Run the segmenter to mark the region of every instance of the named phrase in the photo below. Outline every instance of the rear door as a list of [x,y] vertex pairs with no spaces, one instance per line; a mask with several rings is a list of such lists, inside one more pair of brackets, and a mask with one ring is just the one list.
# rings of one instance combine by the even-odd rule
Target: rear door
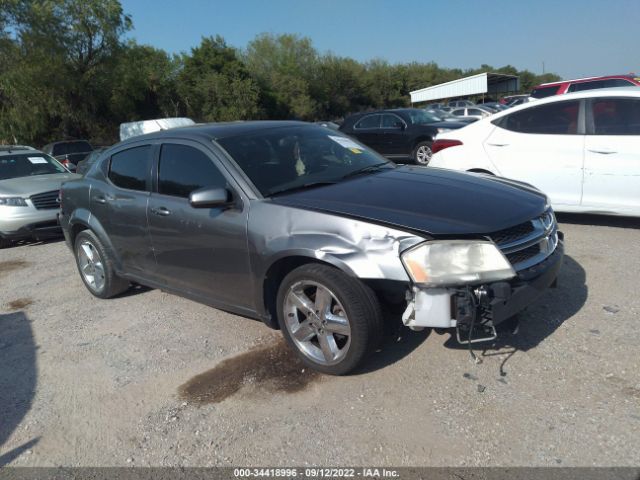
[[384,135],[384,141],[380,153],[387,155],[406,155],[410,153],[411,148],[409,144],[409,136],[407,132],[407,125],[405,121],[396,114],[387,113],[382,115],[382,131]]
[[384,134],[381,128],[382,114],[370,114],[363,117],[354,124],[352,136],[353,134],[358,140],[380,153],[385,149],[384,144]]
[[147,204],[149,199],[151,183],[150,173],[155,147],[149,144],[126,148],[115,152],[108,161],[107,182],[93,183],[90,193],[91,212],[104,227],[126,272],[147,278],[155,269],[155,261],[148,232],[147,217]]
[[584,132],[584,116],[580,100],[574,100],[529,107],[500,118],[494,123],[496,127],[484,142],[485,151],[502,176],[519,180],[532,184],[547,194],[554,205],[578,206],[581,200],[582,188],[584,136],[579,132]]
[[[149,202],[149,223],[151,239],[157,262],[159,279],[168,286],[192,294],[203,296],[215,302],[232,306],[251,307],[253,295],[249,290],[252,286],[247,246],[247,223],[249,203],[240,196],[240,190],[231,184],[230,178],[212,152],[195,142],[173,140],[162,144],[157,167],[154,171],[155,187]],[[234,192],[236,203],[230,207],[206,208],[193,208],[189,202],[189,193],[203,187],[231,188]]]
[[582,203],[584,207],[600,210],[640,215],[640,98],[631,98],[610,97],[592,99],[588,102],[587,127],[587,134],[585,138],[585,172]]

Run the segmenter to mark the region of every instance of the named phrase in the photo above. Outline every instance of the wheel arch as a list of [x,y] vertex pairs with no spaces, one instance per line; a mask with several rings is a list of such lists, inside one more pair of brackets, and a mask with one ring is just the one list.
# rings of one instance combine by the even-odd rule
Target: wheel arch
[[416,148],[419,143],[424,142],[428,142],[433,143],[434,141],[433,136],[425,135],[420,135],[414,139],[412,147],[412,152]]
[[259,296],[257,304],[263,310],[261,313],[265,323],[270,327],[274,329],[279,329],[277,318],[277,307],[276,303],[277,293],[283,279],[293,270],[303,265],[310,264],[320,264],[336,268],[349,276],[357,278],[354,272],[344,262],[330,256],[325,256],[321,258],[309,252],[291,252],[280,256],[272,261],[262,276],[261,288],[256,289]]
[[121,267],[120,259],[115,250],[103,226],[99,220],[86,209],[78,209],[74,211],[69,220],[68,227],[69,240],[72,248],[74,248],[76,236],[83,230],[91,230],[100,240],[105,247],[109,250],[110,256],[113,261],[117,271],[120,271]]

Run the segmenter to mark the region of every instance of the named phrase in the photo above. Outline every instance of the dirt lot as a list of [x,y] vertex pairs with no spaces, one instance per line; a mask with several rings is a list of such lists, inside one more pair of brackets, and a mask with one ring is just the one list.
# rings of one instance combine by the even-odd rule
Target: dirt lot
[[405,331],[399,340],[390,337],[365,370],[344,378],[325,377],[303,369],[281,345],[280,336],[256,321],[240,318],[155,290],[139,289],[107,302],[93,298],[83,286],[64,242],[33,243],[0,251],[0,464],[43,466],[187,465],[192,466],[231,465],[410,465],[414,466],[527,465],[640,465],[640,353],[640,221],[611,218],[560,216],[568,256],[558,286],[520,316],[521,328],[517,336],[504,335],[496,345],[484,352],[480,366],[470,363],[468,351],[456,347],[447,335]]

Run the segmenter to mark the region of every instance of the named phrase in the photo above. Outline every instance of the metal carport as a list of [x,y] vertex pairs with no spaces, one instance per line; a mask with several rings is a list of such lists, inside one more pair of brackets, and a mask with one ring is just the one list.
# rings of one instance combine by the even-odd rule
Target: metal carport
[[495,94],[515,92],[519,90],[519,76],[485,72],[479,74],[424,88],[410,92],[411,100],[412,104],[444,99],[465,97],[474,95]]

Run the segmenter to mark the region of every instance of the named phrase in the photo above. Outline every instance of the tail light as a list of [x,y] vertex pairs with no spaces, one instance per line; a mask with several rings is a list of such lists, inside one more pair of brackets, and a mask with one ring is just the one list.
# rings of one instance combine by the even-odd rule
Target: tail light
[[450,147],[462,145],[462,142],[458,140],[442,139],[437,139],[432,145],[431,149],[433,154]]

